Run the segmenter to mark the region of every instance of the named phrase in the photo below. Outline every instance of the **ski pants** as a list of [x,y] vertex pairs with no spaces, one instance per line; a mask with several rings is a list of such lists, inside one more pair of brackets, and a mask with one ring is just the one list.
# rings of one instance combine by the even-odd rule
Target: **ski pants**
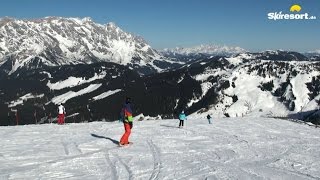
[[123,135],[120,140],[120,144],[128,144],[129,142],[129,140],[128,140],[131,133],[132,125],[134,124],[130,123],[124,122],[124,127],[125,131]]
[[179,128],[181,126],[184,126],[184,120],[180,120],[179,124]]
[[59,114],[58,117],[58,124],[64,124],[64,118],[65,120],[64,114]]

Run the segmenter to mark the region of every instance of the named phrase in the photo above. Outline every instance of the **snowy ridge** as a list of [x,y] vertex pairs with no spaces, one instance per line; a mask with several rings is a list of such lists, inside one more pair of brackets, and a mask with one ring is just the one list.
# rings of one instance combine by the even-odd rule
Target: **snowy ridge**
[[22,67],[37,67],[42,65],[51,66],[84,63],[86,64],[101,61],[113,62],[125,65],[135,63],[142,63],[147,64],[155,59],[159,59],[162,57],[145,42],[142,38],[123,31],[113,23],[109,23],[105,25],[98,24],[94,22],[89,18],[80,19],[76,18],[47,17],[42,19],[26,20],[19,20],[11,18],[4,18],[0,19],[0,65],[6,61],[10,61],[12,66],[10,74]]
[[164,54],[171,54],[176,55],[174,54],[186,55],[197,54],[202,53],[200,54],[217,55],[230,55],[242,53],[247,51],[244,49],[239,47],[235,47],[223,45],[216,45],[210,44],[208,45],[201,45],[193,47],[185,48],[181,47],[177,47],[172,49],[165,49],[161,51],[160,52]]
[[[317,87],[314,83],[318,78],[320,74],[317,62],[290,61],[290,62],[285,61],[261,60],[253,55],[246,53],[224,59],[228,61],[227,64],[232,64],[235,68],[227,69],[213,68],[207,67],[203,73],[197,74],[191,77],[201,83],[202,95],[189,100],[188,108],[201,100],[206,96],[209,97],[213,95],[208,94],[209,89],[224,86],[218,93],[218,102],[210,106],[207,112],[213,114],[218,117],[231,116],[229,117],[250,116],[279,116],[283,117],[289,114],[298,113],[302,111],[310,111],[318,108],[317,97],[313,97],[309,95],[313,93],[319,96],[319,92],[310,90],[311,85]],[[219,76],[218,82],[211,79]],[[203,113],[203,109],[194,114]],[[272,54],[277,54],[277,52],[269,52]]]
[[119,148],[117,144],[124,130],[122,123],[114,122],[110,123],[100,122],[73,124],[69,124],[61,126],[54,124],[0,127],[0,134],[2,138],[0,153],[0,179],[52,179],[169,179],[308,179],[320,179],[319,130],[306,125],[278,119],[254,118],[213,118],[213,124],[209,125],[205,118],[188,119],[183,129],[177,128],[178,120],[135,121],[129,141],[133,142],[132,146]]
[[312,51],[308,52],[310,53],[313,53],[320,54],[320,49]]

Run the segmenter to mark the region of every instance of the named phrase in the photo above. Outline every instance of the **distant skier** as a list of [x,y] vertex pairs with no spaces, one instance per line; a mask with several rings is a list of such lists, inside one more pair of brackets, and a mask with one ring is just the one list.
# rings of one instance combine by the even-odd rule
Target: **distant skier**
[[58,124],[62,125],[63,124],[65,123],[65,115],[66,113],[65,108],[62,104],[61,102],[58,107]]
[[184,124],[184,121],[187,120],[187,116],[185,114],[183,110],[179,115],[179,120],[180,120],[179,124],[179,128],[183,128]]
[[124,125],[125,132],[124,133],[120,140],[119,144],[120,146],[124,146],[130,144],[129,139],[130,133],[131,135],[131,130],[133,126],[133,120],[131,104],[131,99],[127,97],[122,109],[121,110],[121,120],[123,121]]
[[210,125],[211,123],[211,117],[208,113],[207,118]]

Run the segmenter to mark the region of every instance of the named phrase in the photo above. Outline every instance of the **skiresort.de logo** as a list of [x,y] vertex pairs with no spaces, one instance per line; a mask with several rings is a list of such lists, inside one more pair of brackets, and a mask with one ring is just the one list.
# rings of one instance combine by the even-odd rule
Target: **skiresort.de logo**
[[278,12],[272,12],[268,13],[268,19],[273,20],[307,20],[315,20],[316,18],[316,16],[309,15],[309,13],[299,13],[302,9],[301,5],[295,4],[290,7],[290,12],[293,12],[291,13],[283,13],[282,11]]

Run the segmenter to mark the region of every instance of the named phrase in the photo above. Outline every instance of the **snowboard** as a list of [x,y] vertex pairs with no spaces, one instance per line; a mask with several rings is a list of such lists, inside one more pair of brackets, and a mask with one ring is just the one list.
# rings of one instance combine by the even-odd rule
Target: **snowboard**
[[130,144],[127,144],[123,145],[119,143],[119,147],[128,147],[132,145],[134,143],[130,142],[128,143]]

